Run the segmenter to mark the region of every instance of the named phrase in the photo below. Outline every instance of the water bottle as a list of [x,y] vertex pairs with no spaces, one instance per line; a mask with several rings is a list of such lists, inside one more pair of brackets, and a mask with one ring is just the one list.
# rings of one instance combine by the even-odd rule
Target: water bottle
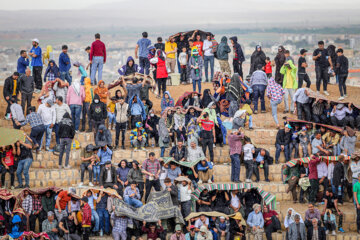
[[343,195],[341,193],[341,186],[339,186],[338,189],[338,196],[339,196]]

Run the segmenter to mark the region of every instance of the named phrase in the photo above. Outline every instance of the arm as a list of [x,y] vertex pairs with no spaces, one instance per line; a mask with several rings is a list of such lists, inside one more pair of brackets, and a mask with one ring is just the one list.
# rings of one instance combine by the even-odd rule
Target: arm
[[140,45],[136,44],[135,51],[135,57],[137,60],[138,56],[138,52],[139,46]]

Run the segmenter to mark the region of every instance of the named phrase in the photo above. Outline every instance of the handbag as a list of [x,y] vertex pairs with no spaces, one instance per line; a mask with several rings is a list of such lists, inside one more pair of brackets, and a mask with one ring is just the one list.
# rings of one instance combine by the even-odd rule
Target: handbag
[[168,135],[167,138],[166,136],[163,140],[163,143],[166,144],[170,143],[170,139]]
[[157,52],[156,50],[155,56],[149,60],[151,64],[157,64],[158,62],[158,57]]

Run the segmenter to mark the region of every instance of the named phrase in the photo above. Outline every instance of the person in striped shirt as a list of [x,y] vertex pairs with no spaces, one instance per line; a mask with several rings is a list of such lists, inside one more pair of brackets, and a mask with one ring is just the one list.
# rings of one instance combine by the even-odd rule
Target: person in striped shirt
[[282,102],[283,96],[285,93],[281,85],[275,82],[274,78],[270,78],[268,81],[267,92],[267,96],[270,100],[270,104],[272,109],[272,115],[277,126],[277,129],[281,128],[280,127],[279,122],[277,118],[277,106]]

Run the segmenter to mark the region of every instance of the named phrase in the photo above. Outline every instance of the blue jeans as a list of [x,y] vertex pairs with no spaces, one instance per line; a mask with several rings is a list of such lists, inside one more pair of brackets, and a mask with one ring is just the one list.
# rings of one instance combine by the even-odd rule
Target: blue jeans
[[114,123],[115,123],[116,119],[115,113],[108,112],[108,116],[109,124]]
[[84,86],[84,81],[85,77],[83,76],[81,76],[80,84],[83,86]]
[[41,125],[31,128],[30,138],[31,138],[34,144],[38,144],[40,147],[42,140],[42,138],[45,132],[45,130],[46,130],[44,125]]
[[249,128],[252,128],[253,126],[253,119],[251,114],[249,117]]
[[272,115],[274,120],[277,125],[279,124],[279,122],[277,118],[277,106],[283,101],[279,100],[275,101],[271,100],[270,103],[272,111]]
[[[276,148],[275,159],[275,161],[277,164],[280,156],[280,152],[282,151],[281,149],[281,145],[277,144],[275,144]],[[289,145],[285,145],[284,148],[284,153],[286,161],[286,162],[290,160],[290,152]]]
[[149,75],[149,71],[150,65],[149,59],[146,57],[139,57],[139,63],[140,69],[141,67],[140,73],[144,73],[144,71],[146,75]]
[[193,86],[193,90],[195,93],[196,89],[196,84],[197,82],[198,86],[199,91],[197,92],[201,93],[201,79],[197,80],[192,80]]
[[98,232],[99,230],[99,216],[97,212],[95,211],[97,210],[92,209],[91,212],[91,221],[94,222],[95,222],[94,229],[93,227],[93,232]]
[[204,56],[204,60],[205,74],[206,81],[207,83],[209,79],[208,78],[208,65],[210,62],[211,76],[211,80],[213,79],[214,73],[214,56]]
[[[110,227],[109,218],[109,214],[107,210],[102,208],[96,210],[99,217],[99,223],[100,221],[99,228],[100,229],[101,229],[106,233],[110,233]],[[105,225],[104,227],[104,223],[105,221]]]
[[93,180],[99,182],[100,174],[100,165],[94,165],[93,168]]
[[240,161],[239,154],[232,154],[234,155],[230,155],[231,161],[231,181],[234,182],[239,181],[240,173]]
[[[177,60],[178,72],[181,73],[181,67],[178,57]],[[186,80],[187,79],[183,80],[186,81]],[[185,71],[186,71],[186,70],[185,69]]]
[[165,149],[165,147],[161,147],[161,153],[160,157],[164,157]]
[[29,158],[25,158],[27,159],[21,160],[19,161],[16,173],[18,180],[20,186],[22,186],[22,172],[24,175],[25,181],[25,185],[29,185],[29,169],[32,163],[33,159]]
[[82,106],[80,105],[73,104],[69,106],[71,111],[72,119],[73,123],[75,127],[75,130],[78,130],[79,129],[80,121],[80,117],[82,109]]
[[56,123],[54,126],[55,135],[56,139],[56,144],[60,144],[60,139],[58,135],[59,128],[59,124]]
[[72,82],[72,77],[69,72],[69,71],[65,72],[60,72],[60,79],[64,81],[67,80],[70,86]]
[[254,98],[253,102],[254,104],[254,111],[257,111],[258,109],[258,100],[260,97],[261,107],[261,111],[265,111],[265,98],[264,100],[266,86],[264,85],[257,84],[252,86]]
[[129,196],[125,196],[124,199],[125,202],[131,206],[135,207],[136,208],[140,208],[143,204],[140,200],[128,197]]
[[48,125],[44,125],[45,127],[45,135],[43,135],[41,140],[40,149],[41,149],[43,144],[44,136],[46,137],[45,144],[46,147],[50,147],[51,139],[52,128],[50,128],[50,124]]
[[92,85],[96,85],[97,84],[95,78],[96,72],[98,69],[98,81],[102,80],[102,73],[104,61],[104,57],[100,56],[94,56],[92,60],[91,71],[91,83]]

